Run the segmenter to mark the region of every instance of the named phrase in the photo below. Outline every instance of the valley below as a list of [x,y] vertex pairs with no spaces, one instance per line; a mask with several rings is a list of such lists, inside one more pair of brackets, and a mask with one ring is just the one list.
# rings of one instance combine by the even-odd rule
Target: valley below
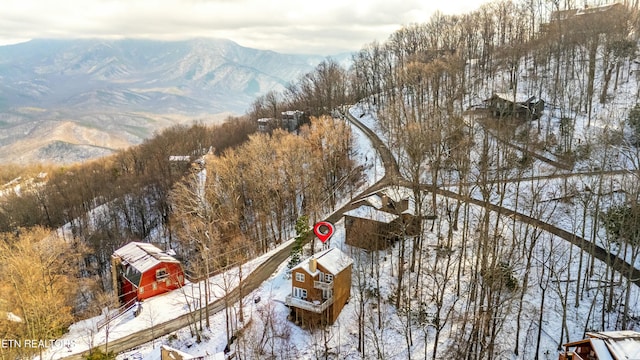
[[323,58],[315,55],[289,55],[243,47],[231,41],[218,39],[199,39],[169,42],[145,40],[34,40],[16,45],[0,46],[0,164],[37,162],[60,164],[76,163],[103,156],[142,142],[158,131],[179,124],[217,124],[229,117],[244,114],[256,98],[270,91],[283,91],[288,83],[313,69]]

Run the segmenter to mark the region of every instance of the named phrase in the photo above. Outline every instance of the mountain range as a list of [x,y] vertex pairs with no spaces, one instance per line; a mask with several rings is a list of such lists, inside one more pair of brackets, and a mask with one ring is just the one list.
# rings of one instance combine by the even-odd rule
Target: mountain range
[[229,40],[215,39],[197,39],[184,41],[122,40],[83,39],[79,40],[34,40],[24,43],[0,47],[0,163],[39,161],[43,162],[70,163],[105,155],[122,148],[139,143],[164,127],[194,121],[205,123],[220,121],[231,114],[243,114],[256,97],[271,90],[282,90],[287,84],[313,69],[325,57],[314,55],[292,55],[243,47]]

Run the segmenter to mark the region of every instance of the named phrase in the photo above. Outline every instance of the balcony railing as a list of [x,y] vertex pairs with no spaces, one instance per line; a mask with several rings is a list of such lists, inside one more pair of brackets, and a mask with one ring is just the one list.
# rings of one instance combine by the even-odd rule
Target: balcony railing
[[286,297],[286,304],[292,306],[302,309],[317,313],[321,313],[327,309],[332,303],[333,305],[334,300],[333,296],[321,303],[319,301],[313,302],[308,301],[298,298],[297,298],[290,295]]
[[329,290],[333,289],[333,281],[330,282],[314,281],[314,288],[324,290]]

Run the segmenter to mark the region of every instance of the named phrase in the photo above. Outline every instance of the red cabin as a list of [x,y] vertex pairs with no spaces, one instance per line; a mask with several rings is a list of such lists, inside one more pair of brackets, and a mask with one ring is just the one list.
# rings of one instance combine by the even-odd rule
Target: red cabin
[[112,257],[112,274],[114,281],[114,289],[118,291],[119,300],[125,304],[136,300],[140,301],[184,286],[184,274],[180,262],[150,243],[131,242],[115,251]]

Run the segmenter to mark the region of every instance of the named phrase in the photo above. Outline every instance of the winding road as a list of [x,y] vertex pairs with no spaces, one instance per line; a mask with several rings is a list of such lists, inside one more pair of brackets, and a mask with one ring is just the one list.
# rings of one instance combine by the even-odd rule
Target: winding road
[[[601,261],[606,262],[636,285],[640,286],[640,271],[628,263],[597,245],[572,233],[519,212],[487,202],[459,194],[429,185],[423,184],[421,190],[435,193],[442,196],[474,204],[504,216],[513,217],[522,222],[549,232],[579,247]],[[383,178],[360,193],[350,204],[346,205],[329,215],[326,220],[335,223],[342,217],[343,213],[352,208],[352,203],[390,185],[413,186],[410,182],[402,176],[397,162],[390,150],[374,132],[353,116],[347,112],[345,118],[364,133],[370,140],[380,156],[385,168],[385,174]],[[193,314],[186,314],[172,320],[158,324],[151,328],[136,332],[109,342],[108,350],[117,353],[124,352],[188,326]],[[274,254],[248,275],[243,283],[243,289],[246,295],[256,289],[276,271],[277,267],[289,257],[294,243],[291,243]],[[236,302],[239,298],[239,292],[236,287],[229,294],[227,299],[222,298],[213,302],[208,306],[210,315],[225,309],[225,302]],[[63,358],[70,360],[81,360],[87,352],[69,355]],[[534,178],[544,178],[565,177],[570,174],[558,174],[560,175],[543,176]],[[627,171],[617,170],[610,173],[623,173]],[[600,172],[590,172],[585,174],[594,175]]]
[[[108,344],[108,351],[119,353],[128,351],[163,336],[189,326],[192,318],[196,314],[197,310],[192,313],[185,314],[171,320],[158,324],[151,328],[135,332],[118,339],[110,340]],[[283,263],[290,255],[294,242],[281,249],[260,265],[246,277],[242,284],[244,293],[247,294],[256,289],[276,271],[279,265]],[[330,214],[325,220],[334,223],[340,220],[345,212],[353,208],[352,203],[361,198],[366,196],[372,192],[387,186],[390,172],[394,174],[399,174],[398,166],[390,152],[381,154],[387,171],[385,177],[376,183],[362,191],[351,202]],[[221,298],[209,304],[208,308],[211,315],[223,310],[227,303],[233,303],[239,300],[239,291],[237,287],[228,293],[228,299]],[[352,123],[363,131],[371,140],[377,148],[387,149],[380,139],[369,129],[360,122],[356,121]],[[62,357],[68,360],[82,360],[90,351],[81,352]],[[104,343],[100,345],[104,351]]]
[[[640,287],[640,271],[627,262],[594,243],[558,227],[514,210],[481,200],[458,194],[454,192],[424,184],[420,186],[423,191],[434,192],[438,195],[474,204],[504,216],[512,217],[533,227],[540,228],[565,240],[580,248],[595,258],[608,264],[630,281]],[[382,188],[389,185],[398,185],[409,187],[413,186],[411,182],[404,178],[399,171],[398,164],[390,150],[380,139],[376,134],[365,126],[351,114],[347,113],[347,118],[370,138],[376,149],[379,153],[385,167],[385,177],[373,186],[377,188]],[[613,171],[590,172],[582,173],[588,175],[597,175],[602,173],[613,174],[623,174],[629,172],[626,170],[611,170]],[[573,174],[556,174],[558,175],[531,177],[539,179],[559,178],[571,176]]]

